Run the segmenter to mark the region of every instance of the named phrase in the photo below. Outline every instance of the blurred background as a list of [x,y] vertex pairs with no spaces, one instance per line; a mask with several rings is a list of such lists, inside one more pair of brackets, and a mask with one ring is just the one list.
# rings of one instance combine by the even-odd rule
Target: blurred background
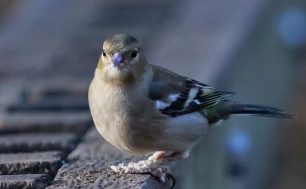
[[0,5],[0,94],[0,117],[6,117],[3,108],[19,90],[47,85],[56,86],[88,86],[92,78],[101,51],[103,39],[116,33],[127,33],[139,39],[149,62],[168,68],[176,72],[213,86],[220,90],[235,92],[234,100],[243,102],[273,106],[282,109],[298,118],[297,120],[234,116],[220,126],[209,129],[207,135],[194,149],[188,159],[180,161],[174,171],[177,181],[177,188],[247,189],[273,189],[306,188],[306,73],[306,1],[300,0],[238,0],[228,1],[220,0],[170,1],[158,0],[152,1],[130,0],[107,1],[95,0],[86,1],[76,0],[72,1],[48,0],[1,0]]

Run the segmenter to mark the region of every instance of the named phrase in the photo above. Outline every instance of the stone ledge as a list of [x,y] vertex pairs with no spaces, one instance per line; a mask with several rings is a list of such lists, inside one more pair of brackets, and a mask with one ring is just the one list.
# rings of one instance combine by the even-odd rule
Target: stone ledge
[[0,178],[0,188],[7,189],[33,189],[33,188],[37,189],[41,189],[45,188],[48,184],[48,181],[45,175],[41,174],[26,174],[22,175],[1,175]]
[[20,134],[0,136],[0,153],[6,153],[27,152],[42,151],[59,150],[63,153],[63,158],[67,157],[67,153],[68,155],[75,147],[77,145],[78,139],[76,135],[71,133],[64,133],[62,134],[59,133],[55,134]]
[[75,112],[72,111],[68,112],[26,112],[6,113],[4,118],[0,122],[0,134],[27,133],[52,132],[72,132],[78,135],[83,135],[92,123],[92,119],[90,114],[88,111],[80,112]]
[[61,188],[65,187],[70,188],[123,188],[121,187],[141,189],[158,188],[171,188],[172,182],[168,181],[165,183],[160,182],[154,177],[149,174],[132,174],[122,175],[116,174],[108,168],[109,165],[116,164],[123,162],[138,161],[148,157],[137,157],[120,151],[112,146],[104,140],[96,130],[95,128],[91,128],[85,136],[83,142],[81,142],[73,152],[68,156],[67,163],[60,168],[52,184],[48,189]]
[[50,179],[54,177],[61,165],[61,152],[57,151],[53,151],[49,152],[26,153],[6,154],[0,154],[0,175],[6,175],[27,174],[44,174],[48,175]]

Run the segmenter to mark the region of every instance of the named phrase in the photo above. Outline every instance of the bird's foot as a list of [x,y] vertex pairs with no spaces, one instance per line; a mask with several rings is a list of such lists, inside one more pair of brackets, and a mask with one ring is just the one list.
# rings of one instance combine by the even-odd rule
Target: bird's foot
[[114,172],[122,174],[136,174],[149,173],[156,177],[157,178],[162,182],[166,182],[167,179],[172,178],[173,180],[173,177],[170,170],[167,166],[161,166],[161,164],[159,163],[154,162],[151,160],[142,160],[144,161],[140,161],[137,163],[131,162],[126,165],[122,164],[120,164],[117,166],[110,166],[110,167]]

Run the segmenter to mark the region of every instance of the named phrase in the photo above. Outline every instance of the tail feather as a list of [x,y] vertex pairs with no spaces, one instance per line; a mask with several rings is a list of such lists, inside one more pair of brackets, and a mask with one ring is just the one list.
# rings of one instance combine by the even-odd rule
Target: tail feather
[[272,117],[283,118],[292,119],[296,119],[295,117],[279,109],[273,107],[257,105],[249,104],[245,104],[236,103],[232,104],[232,109],[231,114],[239,114],[237,115],[246,114],[255,116]]

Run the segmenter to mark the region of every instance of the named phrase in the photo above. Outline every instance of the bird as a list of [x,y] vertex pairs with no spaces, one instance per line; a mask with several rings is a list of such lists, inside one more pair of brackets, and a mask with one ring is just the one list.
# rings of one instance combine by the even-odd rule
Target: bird
[[244,114],[256,116],[271,117],[294,119],[294,117],[279,109],[273,107],[241,103],[228,99],[235,93],[216,90],[210,86],[190,78],[179,75],[165,68],[154,65],[148,63],[137,39],[127,34],[115,34],[104,41],[103,48],[93,79],[89,87],[88,96],[90,111],[97,131],[102,135],[104,139],[117,148],[135,155],[153,153],[148,159],[137,162],[131,162],[127,164],[111,165],[111,169],[118,173],[151,173],[165,183],[167,176],[171,173],[166,163],[188,157],[192,148],[198,143],[205,134],[208,128],[228,118],[232,115],[240,115]]

